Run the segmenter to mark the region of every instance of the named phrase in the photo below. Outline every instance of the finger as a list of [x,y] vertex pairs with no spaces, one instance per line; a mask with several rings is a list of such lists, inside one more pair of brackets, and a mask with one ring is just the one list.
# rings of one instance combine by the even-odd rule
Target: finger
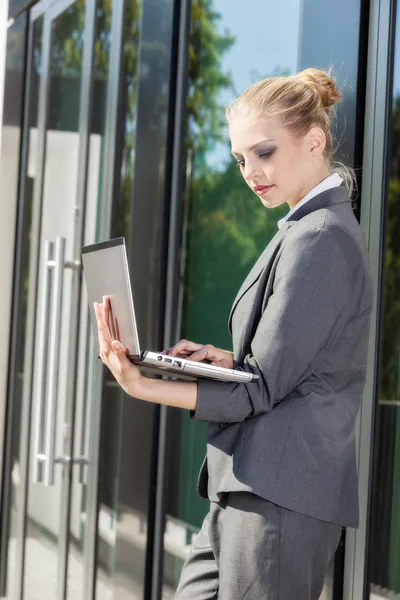
[[115,323],[116,335],[116,339],[119,341],[121,341],[119,326],[117,318],[115,316]]
[[174,354],[170,354],[172,353],[170,352],[167,354],[170,355],[180,358],[186,358],[192,355],[193,352],[182,350],[183,351],[174,352]]
[[115,318],[111,314],[110,322],[112,329],[111,327],[111,332],[112,338],[113,340],[117,339],[116,332],[115,322]]
[[[180,351],[179,351],[173,356],[185,357],[191,354],[192,353],[184,350]],[[172,350],[173,348],[171,347],[170,349],[164,350],[160,353],[166,355],[171,355]]]
[[111,339],[109,330],[106,323],[104,319],[102,306],[98,303],[94,303],[94,307],[98,330],[98,336],[100,348],[100,353],[103,353],[105,355],[110,351],[111,347]]
[[117,357],[120,364],[120,368],[122,369],[125,367],[131,366],[132,364],[128,358],[127,353],[125,349],[119,341],[116,340],[112,342],[112,348],[114,352]]
[[104,299],[105,315],[105,320],[109,328],[111,337],[112,340],[116,339],[115,323],[115,319],[113,313],[111,302],[110,298],[108,296],[104,296],[103,299]]
[[200,362],[205,360],[210,361],[216,360],[217,358],[214,346],[210,345],[205,345],[195,352],[189,357],[189,360],[197,361]]
[[169,354],[173,356],[183,355],[184,352],[186,356],[200,349],[203,345],[186,340],[182,340],[179,342],[169,350]]
[[111,309],[110,302],[108,296],[103,296],[103,301],[102,305],[103,309],[103,314],[105,322],[109,328],[110,330],[110,307]]

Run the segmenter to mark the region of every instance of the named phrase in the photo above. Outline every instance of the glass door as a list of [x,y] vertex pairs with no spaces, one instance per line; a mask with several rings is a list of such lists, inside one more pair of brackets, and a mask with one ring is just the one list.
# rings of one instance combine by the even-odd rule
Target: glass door
[[[28,200],[30,217],[26,234],[28,250],[23,274],[24,320],[21,325],[24,329],[21,441],[19,455],[19,485],[15,500],[16,544],[10,589],[12,600],[60,600],[72,595],[87,600],[92,596],[94,565],[94,543],[83,548],[82,539],[95,538],[95,527],[85,528],[85,516],[96,513],[96,496],[87,488],[86,481],[97,482],[89,474],[97,468],[89,460],[87,437],[90,430],[90,408],[101,391],[101,372],[91,351],[86,300],[82,286],[80,251],[82,244],[95,241],[101,169],[101,135],[92,131],[89,120],[92,90],[93,48],[97,4],[95,0],[56,0],[37,3],[30,13],[29,54],[24,149],[22,192]],[[72,551],[72,538],[82,552]],[[100,386],[91,386],[94,377],[100,380]]]

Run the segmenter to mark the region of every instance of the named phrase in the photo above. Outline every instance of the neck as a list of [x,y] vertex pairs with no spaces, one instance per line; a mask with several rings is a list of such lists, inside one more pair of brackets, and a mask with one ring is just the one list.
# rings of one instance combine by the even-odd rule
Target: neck
[[325,167],[319,171],[315,175],[312,179],[308,181],[306,185],[300,190],[299,194],[296,199],[292,199],[287,202],[290,207],[292,210],[308,193],[311,190],[328,177],[331,175],[327,167]]

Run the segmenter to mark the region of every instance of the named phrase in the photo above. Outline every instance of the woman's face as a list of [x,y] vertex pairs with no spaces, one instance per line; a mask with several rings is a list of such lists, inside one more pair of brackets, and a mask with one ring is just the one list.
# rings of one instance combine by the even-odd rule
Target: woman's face
[[322,154],[325,147],[325,137],[322,131],[316,127],[311,129],[306,135],[301,138],[294,136],[292,132],[268,119],[237,115],[229,124],[229,133],[231,141],[232,153],[236,160],[243,176],[250,188],[258,195],[265,206],[271,209],[287,202],[292,209],[308,191],[329,175],[328,167]]

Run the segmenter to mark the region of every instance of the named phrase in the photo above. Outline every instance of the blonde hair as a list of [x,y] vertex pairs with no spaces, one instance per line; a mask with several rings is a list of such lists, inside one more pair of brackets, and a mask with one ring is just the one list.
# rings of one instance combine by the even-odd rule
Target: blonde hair
[[326,144],[323,155],[329,166],[331,172],[339,172],[343,178],[350,197],[356,185],[356,180],[354,170],[333,160],[334,153],[332,129],[332,123],[336,115],[334,106],[342,100],[342,95],[331,73],[319,69],[309,68],[294,75],[270,77],[254,84],[246,90],[227,107],[226,116],[228,123],[232,121],[238,113],[249,115],[265,115],[278,120],[281,125],[288,128],[294,133],[300,137],[304,135],[314,126],[320,127],[326,136]]

